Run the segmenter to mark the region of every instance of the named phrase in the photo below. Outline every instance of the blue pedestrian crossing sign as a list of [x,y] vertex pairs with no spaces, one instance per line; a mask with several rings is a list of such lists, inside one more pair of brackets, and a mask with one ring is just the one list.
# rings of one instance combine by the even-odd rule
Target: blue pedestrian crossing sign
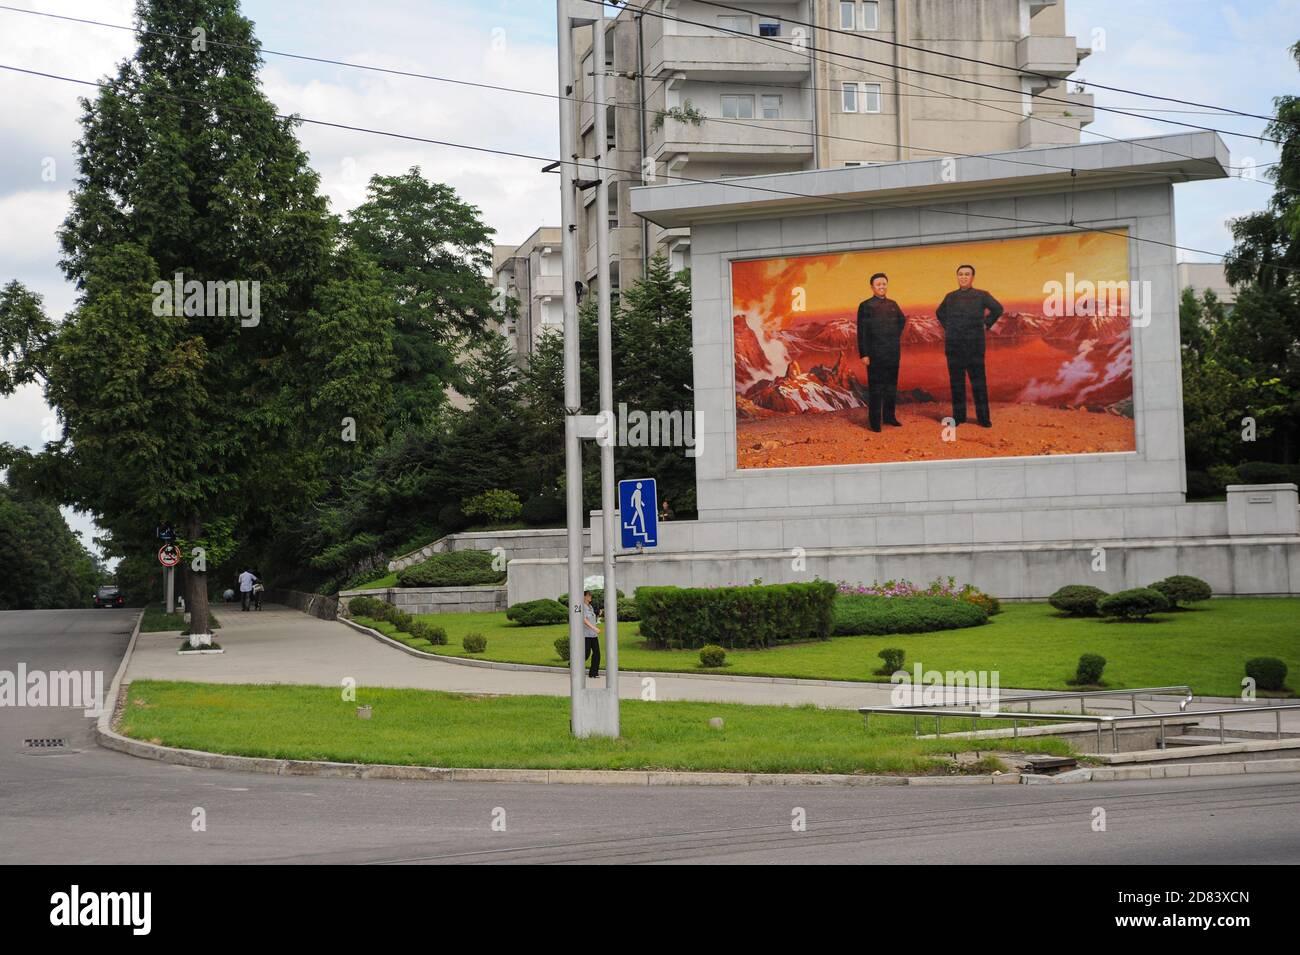
[[618,485],[619,517],[621,528],[621,544],[624,549],[657,546],[657,490],[655,478],[621,480]]

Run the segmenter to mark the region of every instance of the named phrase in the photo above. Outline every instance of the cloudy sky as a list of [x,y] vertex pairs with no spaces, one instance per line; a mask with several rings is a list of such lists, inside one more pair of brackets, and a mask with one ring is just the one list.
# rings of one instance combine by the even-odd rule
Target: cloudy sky
[[[1070,32],[1095,50],[1077,76],[1099,83],[1258,113],[1269,113],[1273,95],[1297,89],[1297,72],[1285,49],[1300,36],[1300,0],[1143,0],[1066,0]],[[546,0],[347,0],[244,0],[264,48],[551,93],[555,91],[554,4]],[[266,92],[281,110],[316,119],[545,156],[557,153],[556,108],[553,100],[267,56],[263,79]],[[61,316],[73,305],[73,292],[58,272],[55,230],[65,215],[72,176],[72,143],[79,133],[77,97],[87,93],[85,87],[0,70],[0,281],[16,278],[43,295],[50,314]],[[393,174],[417,164],[432,178],[450,183],[481,210],[501,241],[520,241],[542,224],[558,224],[557,179],[540,173],[536,162],[305,125],[299,135],[337,212],[360,202],[370,174]],[[130,32],[0,10],[0,64],[88,80],[103,79],[134,49]],[[1262,206],[1270,190],[1259,182],[1228,180],[1177,187],[1177,242],[1193,249],[1226,250],[1231,242],[1224,220]],[[0,441],[38,447],[54,424],[38,388],[0,400]],[[125,25],[131,24],[134,0],[7,0],[10,6]],[[1092,131],[1119,138],[1178,130],[1177,126],[1098,111]],[[1258,135],[1262,121],[1192,111],[1149,114]],[[1277,151],[1254,140],[1225,136],[1235,162],[1271,163]],[[1097,105],[1194,110],[1125,94],[1097,91]],[[86,515],[69,515],[74,527],[85,532],[93,526]]]

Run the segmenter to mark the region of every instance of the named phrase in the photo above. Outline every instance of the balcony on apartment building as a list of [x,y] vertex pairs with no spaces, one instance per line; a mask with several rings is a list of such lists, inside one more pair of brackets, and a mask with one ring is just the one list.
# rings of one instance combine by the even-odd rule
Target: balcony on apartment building
[[1079,62],[1091,51],[1077,46],[1076,38],[1069,36],[1051,36],[1029,35],[1021,38],[1016,45],[1016,65],[1018,69],[1060,78],[1067,77],[1077,69]]
[[696,160],[750,163],[772,160],[787,163],[809,160],[813,157],[812,121],[808,119],[780,119],[750,118],[733,121],[717,117],[706,117],[699,126],[672,118],[665,118],[662,128],[651,132],[649,154],[657,160],[685,154]]
[[747,37],[721,33],[715,35],[662,35],[646,52],[646,74],[657,78],[667,74],[677,74],[685,79],[708,80],[736,79],[738,73],[743,73],[746,82],[791,82],[810,74],[811,62],[808,49],[796,48],[789,37]]
[[1052,97],[1048,101],[1036,96],[1031,100],[1033,112],[1020,121],[1018,132],[1018,148],[1026,148],[1051,145],[1067,145],[1079,142],[1079,130],[1094,120],[1093,94],[1084,92],[1067,92],[1062,89],[1052,89],[1043,94]]

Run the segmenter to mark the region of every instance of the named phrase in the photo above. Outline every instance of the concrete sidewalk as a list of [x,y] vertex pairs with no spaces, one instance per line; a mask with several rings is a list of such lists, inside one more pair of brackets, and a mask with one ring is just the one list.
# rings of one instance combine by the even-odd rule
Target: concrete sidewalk
[[[284,683],[338,686],[348,677],[360,685],[506,695],[569,695],[568,670],[544,672],[472,666],[415,657],[338,622],[322,620],[279,605],[267,605],[263,611],[243,613],[237,606],[217,606],[221,627],[214,638],[227,651],[220,655],[177,655],[181,640],[176,632],[140,634],[124,679],[184,680],[219,683]],[[840,685],[818,681],[790,682],[655,675],[655,699],[778,705],[811,704],[826,708],[852,709],[870,705],[890,705],[891,687],[878,684]],[[1227,728],[1270,732],[1275,726],[1273,713],[1261,713],[1227,717]],[[642,698],[642,674],[620,674],[620,697],[628,699]],[[1176,702],[1138,701],[1138,712],[1178,712]],[[1129,713],[1130,701],[1124,697],[1108,700],[1105,709],[1094,705],[1093,712]],[[1300,711],[1290,711],[1283,719],[1283,732],[1300,732]],[[1199,701],[1189,704],[1188,712],[1224,705]],[[1002,687],[1003,696],[1036,692]],[[1076,710],[1074,701],[1062,701],[1056,710]],[[592,685],[604,686],[603,676]],[[1208,719],[1217,729],[1217,716]]]

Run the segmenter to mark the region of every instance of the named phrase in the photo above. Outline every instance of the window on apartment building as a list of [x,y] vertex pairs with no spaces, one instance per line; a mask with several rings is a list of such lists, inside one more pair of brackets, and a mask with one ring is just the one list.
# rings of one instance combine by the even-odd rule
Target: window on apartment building
[[881,84],[859,83],[842,83],[842,112],[879,113],[881,108]]
[[762,118],[767,119],[781,119],[782,96],[778,94],[765,94],[761,96],[760,105]]
[[843,29],[851,30],[856,28],[856,2],[849,2],[849,0],[842,0],[839,5],[840,15],[840,28]]
[[611,69],[614,67],[615,45],[615,36],[613,28],[606,29],[605,44],[605,63],[606,67]]
[[722,30],[747,34],[752,34],[752,21],[750,16],[723,15],[718,16],[718,17],[718,25]]
[[778,37],[781,35],[780,22],[772,19],[763,19],[759,21],[759,36],[764,37]]
[[754,99],[752,95],[730,94],[722,94],[721,99],[722,114],[723,118],[740,119],[752,119],[754,115]]
[[861,29],[869,31],[874,31],[878,29],[879,15],[879,3],[872,0],[866,0],[862,4]]

